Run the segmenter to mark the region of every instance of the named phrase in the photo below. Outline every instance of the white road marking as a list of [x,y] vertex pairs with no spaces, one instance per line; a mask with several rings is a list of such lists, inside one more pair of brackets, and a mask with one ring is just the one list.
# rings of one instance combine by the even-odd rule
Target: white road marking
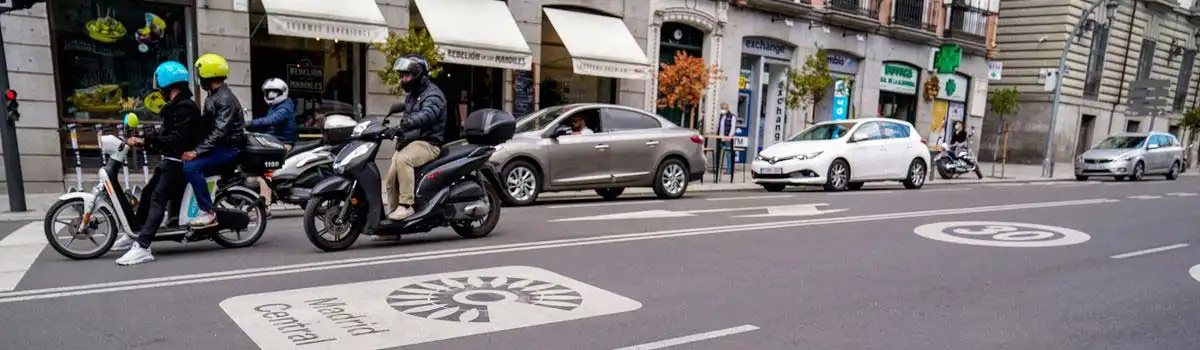
[[970,188],[944,188],[942,189],[924,189],[918,190],[918,193],[939,192],[952,192],[967,191],[972,189]]
[[732,197],[719,197],[705,198],[705,200],[710,201],[722,201],[741,200],[764,199],[789,198],[794,197],[791,195],[762,195],[760,196],[754,196]]
[[620,348],[614,350],[649,350],[660,349],[710,339],[758,330],[760,328],[752,325],[744,325],[736,327],[696,334],[681,337],[673,338],[655,342]]
[[893,193],[896,191],[886,190],[878,191],[880,190],[875,190],[873,191],[866,191],[844,192],[829,193],[826,195],[835,196],[857,195],[872,194],[888,194]]
[[8,292],[0,292],[0,304],[25,301],[175,286],[324,271],[408,262],[435,260],[504,253],[659,239],[776,229],[940,216],[953,216],[976,213],[1081,206],[1119,202],[1114,199],[1098,198],[1094,199],[1030,203],[864,215],[860,216],[810,219],[645,232],[607,235],[592,237],[565,239],[419,252],[370,257],[322,261],[307,263],[163,277]]
[[34,263],[48,243],[43,232],[43,223],[39,221],[30,223],[14,231],[0,241],[0,291],[10,291],[14,289]]
[[914,229],[914,233],[927,238],[945,242],[981,246],[1026,248],[1033,247],[1053,247],[1077,244],[1090,240],[1090,235],[1080,231],[1067,228],[1035,224],[1011,222],[976,221],[958,221],[933,223],[920,226]]
[[546,209],[556,209],[572,208],[593,207],[610,206],[625,205],[649,204],[658,203],[662,203],[662,200],[648,200],[644,201],[623,201],[611,202],[589,203],[576,204],[547,206]]
[[1152,195],[1137,195],[1133,196],[1130,196],[1126,198],[1133,199],[1145,200],[1150,199],[1157,199],[1162,198],[1162,196]]
[[[689,210],[681,210],[677,211],[658,209],[608,214],[594,215],[550,220],[547,222],[564,222],[587,221],[614,220],[643,219],[650,219],[684,217],[692,217],[698,214],[745,211],[760,210],[778,210],[782,209],[777,216],[798,216],[797,211],[802,211],[806,215],[813,215],[823,213],[819,211],[804,211],[806,208],[796,208],[802,206],[820,206],[829,205],[826,203],[818,203],[814,204],[786,205],[722,208]],[[842,211],[836,210],[831,212]]]
[[1189,244],[1185,243],[1177,244],[1153,248],[1137,251],[1121,254],[1111,256],[1110,258],[1115,259],[1122,259],[1144,255],[1146,255],[1165,251],[1182,248],[1189,246]]
[[374,349],[392,348],[633,311],[643,307],[639,302],[540,268],[525,266],[507,266],[494,268],[431,274],[236,296],[220,302],[219,306],[260,348],[265,350],[301,348],[305,345],[319,345],[315,348]]
[[817,208],[817,206],[824,206],[829,204],[821,203],[816,204],[803,204],[797,205],[779,206],[767,208],[768,214],[759,214],[735,216],[741,218],[775,217],[784,216],[814,216],[845,211],[849,209],[840,209],[822,210]]
[[1165,195],[1170,196],[1183,197],[1192,196],[1196,196],[1197,194],[1198,193],[1184,192],[1175,192],[1171,193],[1168,193]]

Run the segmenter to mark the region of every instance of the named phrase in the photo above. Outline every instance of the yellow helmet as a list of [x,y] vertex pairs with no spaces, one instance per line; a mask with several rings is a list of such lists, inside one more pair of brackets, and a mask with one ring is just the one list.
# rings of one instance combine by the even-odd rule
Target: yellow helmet
[[228,77],[229,69],[228,62],[222,57],[218,55],[209,53],[201,56],[197,59],[194,65],[197,71],[197,75],[202,79],[206,79],[222,77]]

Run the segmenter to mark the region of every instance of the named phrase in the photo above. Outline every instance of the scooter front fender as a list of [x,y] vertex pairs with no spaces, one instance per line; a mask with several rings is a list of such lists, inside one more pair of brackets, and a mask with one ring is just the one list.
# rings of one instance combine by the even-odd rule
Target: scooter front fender
[[93,203],[96,197],[94,194],[87,192],[72,192],[61,195],[57,198],[60,201],[65,201],[75,199],[81,199],[86,203]]
[[311,197],[314,197],[328,195],[347,195],[351,189],[352,180],[339,176],[335,176],[324,179],[315,185],[311,191]]

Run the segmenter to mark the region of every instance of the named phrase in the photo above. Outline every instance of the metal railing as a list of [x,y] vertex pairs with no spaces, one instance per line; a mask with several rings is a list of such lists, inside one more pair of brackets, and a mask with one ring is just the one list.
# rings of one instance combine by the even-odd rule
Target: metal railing
[[828,4],[829,8],[836,11],[868,17],[877,18],[879,13],[878,9],[874,5],[874,0],[830,0]]
[[896,0],[893,5],[894,9],[892,20],[892,24],[933,32],[937,30],[929,15],[926,0]]
[[979,8],[956,1],[950,7],[950,14],[946,29],[948,35],[974,37],[972,38],[982,41],[986,40],[987,22],[990,13],[984,9]]

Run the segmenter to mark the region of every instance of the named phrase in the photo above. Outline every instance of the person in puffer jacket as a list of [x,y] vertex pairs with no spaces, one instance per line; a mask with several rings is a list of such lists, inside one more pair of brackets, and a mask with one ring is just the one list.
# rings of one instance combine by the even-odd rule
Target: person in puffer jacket
[[[295,106],[288,94],[288,85],[282,80],[278,78],[270,78],[263,83],[262,88],[264,99],[269,106],[266,116],[257,117],[249,122],[246,127],[247,131],[269,134],[284,143],[287,153],[291,151],[297,139],[294,123]],[[272,201],[272,190],[261,177],[250,177],[249,182],[259,185],[260,197],[267,206],[266,214],[270,216],[270,205]]]
[[[418,56],[411,55],[397,59],[392,69],[401,75],[401,86],[405,91],[405,116],[400,120],[399,129],[404,134],[397,139],[396,148],[385,181],[385,185],[389,202],[389,219],[397,221],[405,219],[413,214],[415,177],[414,169],[436,159],[440,153],[443,142],[447,111],[447,103],[444,93],[431,81],[428,61]],[[384,240],[395,236],[376,236]]]

